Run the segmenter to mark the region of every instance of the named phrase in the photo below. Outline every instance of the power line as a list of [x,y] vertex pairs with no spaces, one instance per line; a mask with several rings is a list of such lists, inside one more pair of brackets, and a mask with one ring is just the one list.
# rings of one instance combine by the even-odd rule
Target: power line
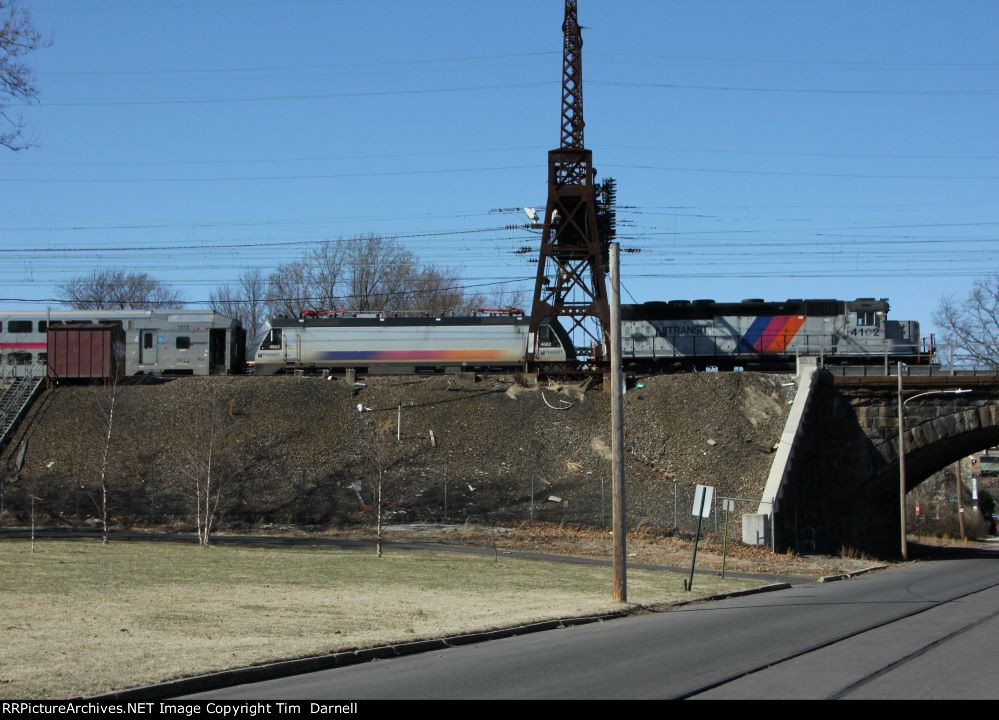
[[515,170],[536,169],[534,165],[469,168],[435,169],[347,173],[258,176],[140,178],[11,178],[0,178],[0,182],[9,183],[55,183],[64,184],[83,183],[87,184],[102,183],[118,184],[155,183],[229,182],[266,181],[313,180],[428,175],[454,174],[484,172],[495,172]]
[[484,60],[510,59],[532,57],[557,56],[558,53],[551,51],[443,58],[394,60],[351,63],[269,66],[254,66],[215,68],[188,68],[102,71],[96,70],[59,71],[37,72],[37,76],[70,77],[135,76],[143,77],[153,75],[185,75],[260,72],[271,72],[342,69],[374,67],[393,67],[401,65],[455,63],[476,62]]
[[450,94],[455,93],[532,88],[553,86],[556,84],[548,81],[538,81],[506,84],[463,86],[456,87],[374,91],[359,91],[335,93],[305,94],[269,96],[251,96],[227,98],[191,98],[169,99],[75,101],[10,104],[10,107],[103,107],[230,104],[265,102],[279,102],[414,95]]
[[960,160],[991,161],[999,159],[997,155],[947,155],[925,154],[877,154],[800,152],[769,150],[744,150],[713,148],[674,147],[652,146],[622,145],[603,145],[604,148],[638,150],[645,152],[650,151],[675,152],[693,152],[698,153],[788,157],[813,157],[837,159],[881,159],[904,160]]
[[881,174],[849,173],[810,172],[800,171],[776,171],[721,169],[681,167],[604,163],[604,167],[675,172],[764,176],[810,177],[825,178],[868,179],[941,180],[980,181],[990,181],[999,180],[999,176],[929,175],[903,175]]
[[818,95],[826,94],[835,95],[886,96],[932,96],[949,97],[966,96],[971,97],[999,95],[999,91],[963,90],[918,90],[811,88],[789,88],[754,86],[704,85],[689,84],[587,80],[587,85],[628,88],[644,88],[751,93],[776,93]]
[[712,57],[702,56],[685,56],[588,51],[588,56],[593,57],[608,56],[691,61],[789,65],[822,66],[868,67],[934,68],[948,68],[963,69],[971,67],[999,67],[999,61],[961,62],[928,62],[924,61],[912,62],[880,61],[784,59]]
[[[255,242],[216,244],[158,245],[75,247],[15,248],[0,248],[0,253],[32,252],[37,253],[120,252],[141,252],[158,251],[232,249],[255,247],[267,248],[281,246],[330,243],[334,245],[337,241],[324,236],[324,239],[277,241],[270,239]],[[508,226],[499,227],[384,235],[379,233],[378,237],[385,240],[418,239],[487,233],[508,230],[518,230],[523,228]],[[364,242],[368,238],[363,236],[339,239],[343,242]]]
[[[406,297],[416,295],[458,291],[532,281],[532,277],[525,277],[498,281],[453,286],[423,290],[374,292],[369,295],[353,294],[332,297],[337,300],[348,300],[372,296],[379,298]],[[86,302],[103,302],[103,298],[93,298],[77,299],[71,302],[63,298],[26,298],[0,297],[0,302],[25,303],[45,303],[68,304]],[[266,303],[324,300],[325,297],[264,297],[261,301]],[[215,301],[209,300],[183,300],[184,305],[210,305]],[[143,304],[171,306],[176,305],[176,301],[164,301],[144,300]]]
[[489,148],[441,150],[417,152],[406,152],[328,156],[315,156],[291,158],[247,159],[173,160],[164,160],[105,162],[32,163],[28,165],[14,162],[0,163],[0,166],[24,168],[47,167],[138,167],[142,166],[209,165],[259,164],[305,162],[319,162],[351,160],[441,156],[496,152],[532,151],[548,149],[546,145]]

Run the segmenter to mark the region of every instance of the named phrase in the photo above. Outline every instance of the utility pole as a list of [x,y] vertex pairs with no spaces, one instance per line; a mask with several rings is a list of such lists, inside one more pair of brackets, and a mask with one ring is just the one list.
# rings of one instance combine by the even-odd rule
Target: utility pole
[[956,462],[956,477],[957,503],[961,540],[963,541],[967,539],[966,533],[962,492],[962,476],[961,459]]
[[624,472],[624,418],[622,358],[620,339],[620,300],[619,247],[618,243],[610,243],[611,298],[610,309],[611,368],[612,478],[613,552],[613,579],[612,600],[619,602],[627,602],[626,559],[626,526]]
[[904,412],[902,362],[899,361],[897,367],[898,395],[898,443],[899,465],[899,502],[900,524],[900,544],[902,559],[908,560],[907,543],[906,512],[905,498],[906,494],[906,480],[904,432]]

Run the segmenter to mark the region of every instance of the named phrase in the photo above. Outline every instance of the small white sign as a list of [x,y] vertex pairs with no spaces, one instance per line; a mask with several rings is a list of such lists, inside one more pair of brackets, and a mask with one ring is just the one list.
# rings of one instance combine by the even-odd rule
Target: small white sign
[[723,511],[731,513],[735,511],[735,504],[734,500],[730,499],[724,499],[722,502],[722,507]]
[[693,516],[709,517],[713,498],[714,489],[712,486],[696,485],[694,501],[692,512]]

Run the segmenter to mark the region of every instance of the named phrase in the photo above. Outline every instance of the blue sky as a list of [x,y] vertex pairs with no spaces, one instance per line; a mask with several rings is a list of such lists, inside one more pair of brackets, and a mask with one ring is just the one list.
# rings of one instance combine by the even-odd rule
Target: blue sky
[[[60,281],[100,265],[143,270],[176,287],[194,304],[247,267],[273,268],[326,239],[374,233],[397,237],[426,261],[456,267],[467,284],[532,289],[535,268],[517,248],[538,245],[538,235],[522,228],[524,206],[544,207],[547,151],[559,143],[562,0],[32,0],[26,3],[52,45],[34,55],[40,102],[20,109],[38,145],[21,153],[0,152],[0,306],[46,306]],[[920,319],[927,333],[941,295],[964,292],[975,278],[996,272],[999,247],[999,57],[995,42],[999,4],[992,1],[688,2],[579,0],[584,46],[586,141],[599,172],[618,179],[619,233],[623,255],[624,300],[888,296],[894,319]]]

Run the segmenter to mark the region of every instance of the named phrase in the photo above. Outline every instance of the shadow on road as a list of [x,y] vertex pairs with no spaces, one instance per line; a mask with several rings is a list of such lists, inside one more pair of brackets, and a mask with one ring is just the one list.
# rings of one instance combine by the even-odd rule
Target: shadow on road
[[926,561],[965,559],[999,559],[999,542],[991,541],[989,542],[973,542],[965,546],[948,546],[944,547],[925,545],[915,542],[909,542],[909,558]]

